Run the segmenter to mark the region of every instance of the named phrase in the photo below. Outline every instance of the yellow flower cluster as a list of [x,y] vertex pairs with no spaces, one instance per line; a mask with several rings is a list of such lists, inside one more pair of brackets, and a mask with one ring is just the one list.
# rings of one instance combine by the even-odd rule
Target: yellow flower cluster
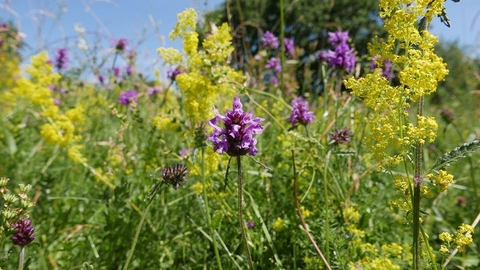
[[[389,60],[399,71],[398,77],[400,81],[400,86],[391,86],[388,80],[382,76],[380,69],[359,79],[351,78],[345,81],[346,87],[352,89],[353,94],[363,98],[366,106],[373,111],[367,121],[373,129],[367,139],[367,143],[372,149],[373,157],[387,165],[399,164],[415,144],[435,140],[437,125],[433,117],[417,116],[416,126],[408,121],[410,103],[418,101],[422,97],[435,92],[438,82],[444,79],[448,72],[446,65],[441,58],[434,53],[434,45],[438,39],[426,30],[418,30],[416,26],[417,18],[424,16],[429,23],[432,16],[440,14],[443,7],[443,0],[421,1],[387,0],[380,0],[380,15],[384,20],[385,28],[389,35],[386,40],[376,38],[369,48],[370,55],[378,57],[376,61]],[[401,50],[402,54],[396,54],[397,45]]]
[[474,228],[470,225],[466,224],[461,224],[458,228],[454,235],[448,232],[444,232],[440,233],[439,238],[443,243],[440,248],[440,252],[445,253],[449,253],[449,247],[453,246],[458,249],[462,249],[465,246],[473,243],[473,239],[471,234],[474,232]]
[[449,186],[453,184],[454,183],[453,176],[454,175],[449,174],[444,170],[439,170],[438,174],[427,174],[425,177],[431,180],[434,186],[439,186],[441,192],[448,190]]
[[222,25],[212,33],[206,37],[202,44],[202,50],[198,49],[199,42],[198,35],[195,31],[197,16],[196,12],[192,9],[188,9],[178,15],[178,21],[174,29],[170,34],[170,39],[175,39],[179,38],[183,40],[183,51],[186,57],[185,62],[181,53],[175,49],[169,48],[159,48],[158,53],[164,59],[166,64],[179,64],[184,65],[185,72],[176,77],[176,82],[184,97],[184,106],[187,116],[192,123],[207,120],[213,116],[212,108],[218,101],[219,97],[224,97],[229,101],[235,93],[235,86],[244,81],[243,75],[228,66],[230,54],[233,50],[231,43],[232,38],[230,34],[230,30],[227,24]]
[[59,107],[55,104],[51,91],[48,87],[51,85],[56,85],[61,77],[61,75],[53,72],[53,67],[45,51],[35,56],[31,57],[31,65],[26,67],[26,71],[29,76],[18,79],[16,86],[11,90],[10,95],[17,100],[9,105],[13,107],[18,106],[23,102],[26,102],[26,107],[29,104],[37,105],[43,118],[42,120],[46,122],[40,126],[40,133],[47,144],[56,145],[67,148],[67,154],[75,163],[85,163],[86,160],[79,151],[84,147],[76,143],[82,138],[74,132],[76,131],[75,123],[80,124],[85,123],[84,109],[80,106],[75,107],[66,111],[65,113],[61,112]]
[[283,230],[283,229],[285,226],[284,221],[281,219],[283,218],[277,217],[277,219],[273,222],[272,227],[275,231],[279,231]]

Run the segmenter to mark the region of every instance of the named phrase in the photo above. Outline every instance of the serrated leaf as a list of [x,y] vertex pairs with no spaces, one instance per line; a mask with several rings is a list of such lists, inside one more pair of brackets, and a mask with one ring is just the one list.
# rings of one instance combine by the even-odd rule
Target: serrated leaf
[[469,143],[465,143],[460,146],[455,148],[451,151],[447,153],[446,153],[439,158],[438,158],[434,164],[428,171],[429,172],[433,171],[437,171],[442,168],[448,166],[459,159],[465,157],[466,155],[467,154],[472,152],[479,148],[480,148],[480,140],[476,140]]

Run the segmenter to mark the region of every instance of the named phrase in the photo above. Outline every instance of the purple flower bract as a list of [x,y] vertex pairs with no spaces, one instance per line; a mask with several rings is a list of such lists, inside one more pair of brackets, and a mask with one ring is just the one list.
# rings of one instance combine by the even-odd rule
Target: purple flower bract
[[124,105],[128,105],[131,103],[136,101],[137,99],[137,94],[138,96],[137,90],[133,89],[133,90],[126,91],[121,93],[119,98],[118,103]]
[[267,64],[265,66],[266,69],[270,69],[274,71],[274,73],[280,73],[282,69],[281,62],[279,58],[273,57],[272,58],[268,60]]
[[312,122],[315,117],[312,111],[310,111],[308,106],[308,102],[303,99],[302,97],[298,97],[294,99],[291,101],[292,111],[290,118],[290,123],[294,125],[298,124],[307,125],[307,124]]
[[[253,114],[252,112],[246,113],[242,110],[243,105],[238,97],[235,97],[233,103],[233,110],[226,110],[225,116],[220,115],[218,111],[215,107],[213,109],[216,116],[208,122],[215,131],[207,138],[214,144],[214,150],[220,154],[226,153],[231,156],[239,156],[249,154],[253,156],[259,151],[256,147],[257,140],[252,136],[255,134],[262,134],[263,128],[259,123],[265,119],[257,118],[252,118]],[[223,122],[223,128],[217,125],[218,122]]]
[[273,49],[277,49],[279,46],[279,41],[277,37],[272,33],[270,31],[266,31],[261,40],[263,44],[265,47],[269,47]]
[[33,233],[35,229],[31,225],[31,221],[30,219],[26,219],[24,220],[19,220],[12,226],[14,230],[15,231],[13,235],[12,240],[14,244],[20,246],[24,246],[32,242],[36,237]]
[[60,48],[56,51],[55,60],[55,66],[59,71],[67,68],[68,66],[68,62],[69,60],[67,48],[63,47],[65,48]]

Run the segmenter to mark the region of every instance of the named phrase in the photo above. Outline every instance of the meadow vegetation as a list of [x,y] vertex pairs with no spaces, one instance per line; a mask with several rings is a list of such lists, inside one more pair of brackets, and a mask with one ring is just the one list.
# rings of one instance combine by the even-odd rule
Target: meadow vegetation
[[[307,42],[294,35],[305,36],[305,29],[284,29],[284,2],[279,0],[278,29],[248,29],[248,35],[256,35],[256,39],[246,39],[247,32],[228,24],[202,24],[193,8],[178,14],[178,22],[168,38],[182,41],[182,50],[159,47],[157,53],[169,70],[165,75],[156,69],[150,78],[138,71],[135,50],[128,39],[114,39],[103,66],[74,66],[80,62],[69,59],[78,48],[58,47],[49,55],[45,50],[25,60],[20,57],[21,40],[18,30],[8,23],[0,25],[0,194],[0,269],[270,269],[478,269],[480,262],[478,224],[480,217],[480,123],[479,60],[465,55],[453,45],[437,44],[437,38],[428,31],[431,20],[448,21],[443,0],[421,1],[379,0],[379,21],[366,48],[358,48],[348,28],[323,31],[324,43],[309,52]],[[94,57],[95,45],[83,54]],[[238,42],[242,37],[250,43]]]

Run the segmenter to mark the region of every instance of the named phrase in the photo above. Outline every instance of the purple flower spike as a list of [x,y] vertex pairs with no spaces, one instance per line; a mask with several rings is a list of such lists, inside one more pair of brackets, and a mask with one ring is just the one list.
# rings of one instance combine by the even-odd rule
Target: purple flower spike
[[[395,74],[392,71],[392,62],[388,60],[384,59],[386,60],[383,60],[383,65],[381,69],[382,73],[383,76],[389,80],[395,78]],[[376,61],[378,61],[379,56],[374,56],[370,62],[369,66],[372,71],[376,69],[377,67]]]
[[280,73],[282,69],[280,59],[278,58],[272,57],[272,58],[268,60],[267,64],[265,66],[266,69],[271,69],[276,73]]
[[122,39],[117,39],[112,41],[112,43],[117,51],[121,52],[126,50],[128,44],[128,40],[125,38],[120,38]]
[[104,76],[100,74],[99,76],[98,74],[98,81],[103,85],[105,82],[105,77]]
[[68,66],[69,57],[68,56],[67,48],[63,47],[65,48],[60,48],[56,51],[55,60],[55,67],[56,67],[58,71],[60,71],[67,68]]
[[265,47],[269,47],[273,49],[277,49],[279,46],[279,41],[277,37],[272,33],[270,31],[266,31],[261,40],[262,40],[262,42]]
[[344,68],[348,72],[354,69],[355,65],[357,61],[354,51],[349,45],[347,41],[349,39],[348,35],[348,31],[343,32],[339,31],[335,32],[328,32],[329,37],[328,40],[331,45],[334,46],[334,50],[329,50],[326,52],[321,52],[318,57],[323,60],[328,62],[329,66],[339,68]]
[[312,122],[315,117],[312,111],[309,111],[308,102],[306,101],[301,97],[296,97],[298,98],[293,99],[291,103],[292,109],[292,113],[290,117],[290,123],[294,125],[298,124],[305,125]]
[[14,245],[23,246],[27,245],[33,241],[36,237],[33,233],[35,229],[31,225],[31,221],[30,219],[26,219],[24,220],[19,220],[12,226],[15,232],[12,238]]
[[[243,105],[238,97],[235,97],[233,103],[233,111],[227,110],[225,116],[220,115],[218,111],[215,107],[213,109],[216,116],[208,122],[215,131],[207,138],[214,144],[214,150],[220,154],[226,153],[231,156],[239,156],[249,154],[253,157],[259,150],[255,147],[257,140],[252,136],[255,134],[262,134],[263,128],[259,123],[265,119],[257,118],[252,118],[253,114],[252,112],[246,113],[242,110]],[[219,121],[223,122],[223,128],[217,125]]]
[[337,31],[335,32],[329,32],[328,35],[328,42],[333,45],[346,44],[349,38],[349,37],[348,31],[341,32],[343,31]]
[[148,95],[150,95],[150,96],[155,94],[163,92],[162,91],[162,89],[158,87],[149,87],[147,91]]
[[175,81],[177,76],[183,72],[181,70],[178,66],[177,68],[168,70],[167,73],[167,78],[173,81]]
[[293,55],[295,50],[294,49],[294,43],[293,39],[288,38],[284,38],[284,48],[286,53],[290,56],[292,56]]
[[133,90],[126,91],[121,93],[119,98],[118,103],[124,105],[128,105],[133,102],[136,102],[138,93],[137,94],[137,90],[133,89]]

